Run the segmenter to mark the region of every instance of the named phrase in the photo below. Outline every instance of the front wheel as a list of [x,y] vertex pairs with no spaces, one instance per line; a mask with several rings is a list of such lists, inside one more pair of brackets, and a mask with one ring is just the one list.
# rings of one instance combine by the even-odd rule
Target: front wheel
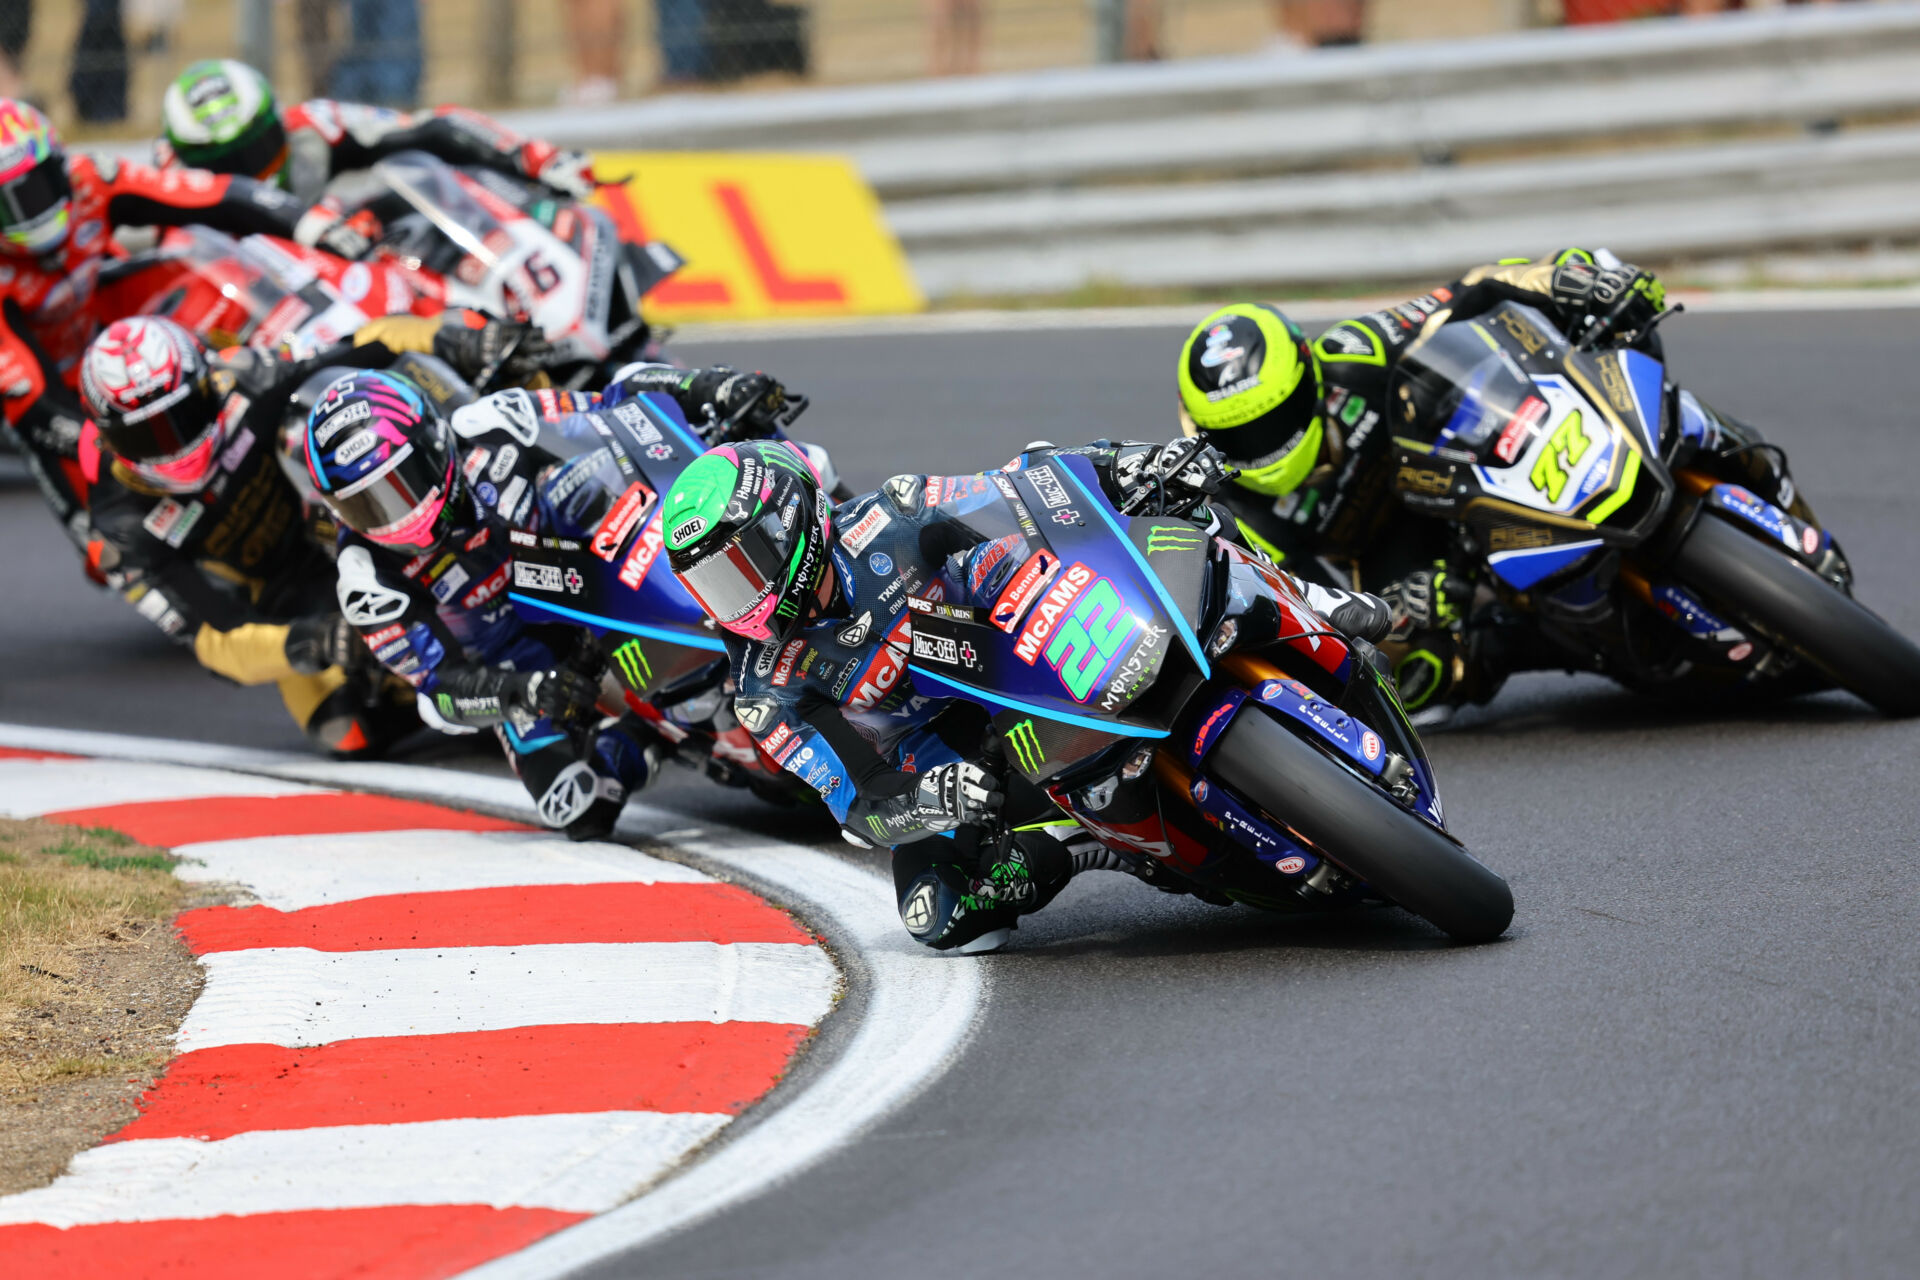
[[1920,648],[1872,612],[1786,554],[1722,520],[1703,513],[1676,552],[1670,565],[1677,578],[1790,647],[1837,683],[1888,714],[1898,716],[1920,715]]
[[1256,708],[1249,707],[1237,715],[1213,753],[1208,769],[1217,779],[1302,835],[1329,859],[1388,898],[1464,942],[1490,941],[1504,932],[1513,917],[1513,894],[1504,880],[1426,822]]

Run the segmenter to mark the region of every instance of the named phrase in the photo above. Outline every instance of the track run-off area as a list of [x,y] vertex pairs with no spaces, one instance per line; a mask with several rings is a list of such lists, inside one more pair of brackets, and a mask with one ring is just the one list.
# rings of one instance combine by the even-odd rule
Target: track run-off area
[[[873,1125],[803,1126],[817,1160],[763,1173],[732,1154],[811,1107],[851,1055],[881,990],[851,947],[847,1004],[787,1079],[680,1179],[483,1273],[771,1277],[1220,1274],[1630,1277],[1654,1274],[1909,1276],[1920,1248],[1920,855],[1920,725],[1887,721],[1839,693],[1746,713],[1702,715],[1655,704],[1588,676],[1517,677],[1493,702],[1428,737],[1454,831],[1514,885],[1517,919],[1503,942],[1460,949],[1403,912],[1292,920],[1165,896],[1111,873],[1082,876],[998,957],[936,964],[984,984],[984,1003],[946,1070],[916,1095],[907,1081],[926,1059],[894,1059],[892,1107]],[[681,359],[764,368],[814,399],[798,433],[830,447],[856,490],[899,472],[961,472],[997,465],[1030,439],[1163,438],[1173,430],[1173,364],[1186,324],[1158,313],[1137,324],[889,334],[881,330],[677,344]],[[1684,314],[1665,328],[1674,378],[1787,447],[1798,483],[1852,558],[1862,600],[1910,634],[1920,633],[1919,309]],[[299,752],[302,744],[271,692],[219,685],[119,601],[91,589],[31,490],[0,492],[8,607],[0,619],[0,721]],[[878,955],[907,956],[874,856],[846,849],[827,821],[784,813],[678,773],[647,795],[622,832],[698,829],[741,878],[829,935],[843,927],[809,916],[807,878],[831,867],[876,896],[864,926]],[[452,742],[430,754],[436,775],[497,784],[500,766]],[[725,1194],[716,1211],[684,1227],[680,1209]]]

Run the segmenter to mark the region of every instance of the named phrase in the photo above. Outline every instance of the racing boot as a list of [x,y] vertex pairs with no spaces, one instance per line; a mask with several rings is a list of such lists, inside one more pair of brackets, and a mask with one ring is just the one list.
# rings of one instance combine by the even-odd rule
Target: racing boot
[[662,754],[651,732],[638,717],[628,715],[596,734],[585,763],[594,777],[595,794],[582,812],[563,826],[570,841],[604,840],[610,836],[628,798],[646,787],[657,776]]
[[1000,949],[1008,940],[1019,916],[1041,909],[1055,897],[1075,873],[1068,848],[1041,830],[1015,832],[1010,840],[983,853],[978,868],[971,874],[950,863],[934,863],[901,884],[896,876],[901,919],[914,939],[938,951],[956,950],[963,954],[984,954]]
[[1348,636],[1376,643],[1386,638],[1393,627],[1395,614],[1391,604],[1379,596],[1327,587],[1302,578],[1295,578],[1309,605],[1337,630]]
[[1491,659],[1493,647],[1478,641],[1465,615],[1472,602],[1473,586],[1469,580],[1449,570],[1444,561],[1437,561],[1428,569],[1419,570],[1386,587],[1381,594],[1393,609],[1393,626],[1380,646],[1400,700],[1416,728],[1445,723],[1461,704],[1488,702],[1505,681],[1506,668]]

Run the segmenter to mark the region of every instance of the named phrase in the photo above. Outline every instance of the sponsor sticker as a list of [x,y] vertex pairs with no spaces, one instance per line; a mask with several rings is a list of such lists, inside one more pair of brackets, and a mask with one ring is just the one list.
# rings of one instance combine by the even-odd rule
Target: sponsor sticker
[[664,545],[660,524],[656,521],[648,523],[641,536],[630,551],[619,573],[620,582],[630,589],[637,591]]
[[613,504],[596,527],[588,542],[594,555],[611,564],[617,557],[621,548],[652,505],[655,497],[654,492],[643,484],[636,482],[631,484]]
[[862,554],[878,534],[891,523],[892,518],[881,505],[876,504],[867,514],[841,534],[840,542],[850,554],[857,555]]
[[962,665],[958,643],[950,637],[931,634],[921,631],[915,631],[912,636],[913,643],[912,652],[914,657],[921,658],[946,665]]
[[1277,860],[1275,864],[1276,871],[1288,875],[1296,875],[1304,871],[1306,864],[1305,858],[1297,854],[1283,857]]
[[990,620],[994,626],[1009,634],[1013,633],[1027,609],[1052,579],[1060,564],[1059,558],[1046,551],[1039,551],[1032,554],[1015,573],[992,606]]
[[446,570],[444,574],[434,581],[429,589],[436,600],[442,603],[447,603],[459,589],[469,581],[470,575],[464,566],[456,564]]
[[513,574],[515,586],[532,590],[556,593],[562,592],[564,587],[561,570],[556,566],[530,563],[525,561],[514,561]]
[[1373,732],[1369,730],[1362,733],[1361,748],[1363,754],[1368,761],[1374,761],[1380,758],[1383,748],[1381,739]]
[[780,652],[779,658],[775,665],[772,680],[774,686],[785,687],[791,679],[796,665],[806,646],[805,638],[798,638],[789,642]]
[[1547,411],[1546,401],[1536,396],[1529,396],[1512,417],[1495,443],[1494,455],[1503,462],[1511,464],[1518,458],[1534,429],[1544,418]]
[[503,482],[511,472],[520,454],[519,446],[509,443],[501,447],[488,472],[489,478],[497,484]]
[[1045,507],[1049,509],[1066,507],[1070,500],[1067,489],[1050,466],[1043,465],[1027,470],[1024,474],[1037,491]]
[[1042,598],[1020,634],[1015,646],[1016,655],[1029,666],[1034,664],[1059,622],[1071,609],[1079,594],[1095,580],[1095,572],[1084,564],[1077,562],[1066,570]]

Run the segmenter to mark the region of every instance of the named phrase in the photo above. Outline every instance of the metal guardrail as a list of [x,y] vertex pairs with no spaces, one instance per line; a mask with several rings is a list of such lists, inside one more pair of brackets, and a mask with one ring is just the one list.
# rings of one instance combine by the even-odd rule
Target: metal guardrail
[[1920,234],[1920,3],[1804,8],[1527,33],[1474,41],[1361,47],[1296,56],[1131,65],[828,90],[656,99],[604,108],[516,113],[506,120],[524,133],[591,148],[834,152],[850,155],[876,190],[928,295],[1054,293],[1098,281],[1145,286],[1336,284],[1429,277],[1493,256],[1593,241],[1644,261]]
[[928,295],[1056,293],[1097,281],[1150,286],[1340,283],[1442,275],[1474,260],[1590,240],[1644,260],[1920,234],[1920,129],[1898,123],[1920,117],[1920,4],[1882,4],[1746,13],[1721,18],[1530,32],[1470,42],[1363,47],[1304,56],[1117,67],[725,99],[657,100],[583,116],[551,111],[514,117],[516,127],[581,144],[701,149],[832,150],[851,155],[878,193]]

